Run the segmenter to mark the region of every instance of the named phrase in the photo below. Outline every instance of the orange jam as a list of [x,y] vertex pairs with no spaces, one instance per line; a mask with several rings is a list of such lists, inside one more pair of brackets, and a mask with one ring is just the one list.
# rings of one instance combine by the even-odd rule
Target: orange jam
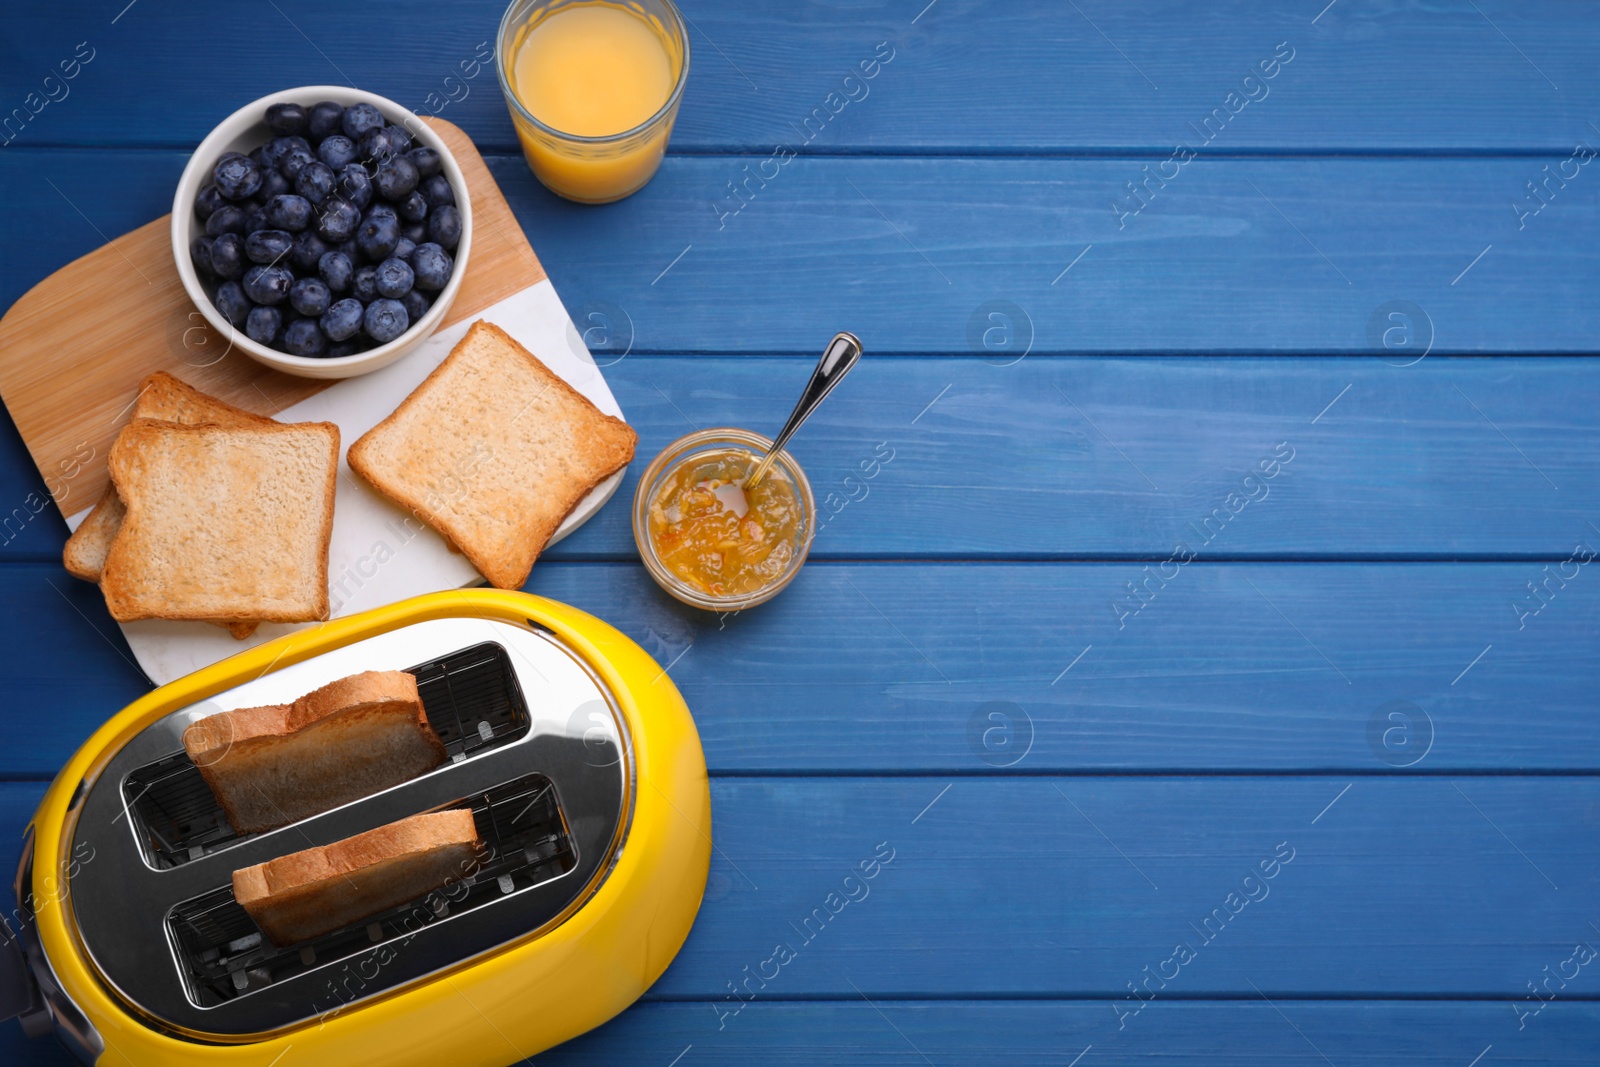
[[745,491],[742,487],[755,463],[750,454],[738,448],[696,453],[664,477],[649,507],[648,532],[661,564],[685,583],[711,596],[739,596],[752,593],[782,577],[803,540],[802,517],[794,486],[776,464],[755,488]]

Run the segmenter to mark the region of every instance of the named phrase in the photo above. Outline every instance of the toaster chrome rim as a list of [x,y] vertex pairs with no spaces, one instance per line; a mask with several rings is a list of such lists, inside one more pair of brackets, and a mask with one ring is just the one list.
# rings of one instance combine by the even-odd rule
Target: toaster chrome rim
[[[124,743],[94,775],[70,831],[74,851],[92,847],[97,861],[80,865],[69,880],[77,938],[99,981],[128,1007],[169,1033],[209,1042],[247,1041],[331,1017],[546,932],[570,916],[597,891],[621,854],[633,811],[635,761],[631,739],[615,695],[577,651],[547,627],[478,617],[428,619],[351,642],[166,714]],[[506,674],[521,715],[496,701],[496,714],[437,724],[453,760],[426,775],[280,830],[241,838],[206,812],[181,811],[191,833],[176,837],[150,799],[161,794],[187,796],[159,773],[181,750],[181,732],[191,721],[217,711],[282,701],[359,670],[433,667],[455,653],[483,660]],[[418,812],[469,804],[494,852],[490,865],[411,905],[302,947],[278,951],[238,922],[243,914],[227,889],[233,869],[339,839]],[[440,708],[419,676],[430,721]]]

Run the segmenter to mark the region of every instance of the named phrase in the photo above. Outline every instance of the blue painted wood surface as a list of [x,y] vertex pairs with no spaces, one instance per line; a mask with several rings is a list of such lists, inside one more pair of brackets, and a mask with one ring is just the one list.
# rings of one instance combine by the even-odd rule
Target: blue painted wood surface
[[[610,619],[670,668],[696,713],[713,779],[716,850],[705,906],[683,954],[640,1006],[539,1063],[749,1063],[1591,1064],[1600,1034],[1600,987],[1591,966],[1570,974],[1575,944],[1599,943],[1600,728],[1595,719],[1600,582],[1584,558],[1600,545],[1597,181],[1588,164],[1600,25],[1583,6],[1556,3],[1058,4],[687,4],[696,59],[670,155],[655,182],[621,205],[583,209],[550,197],[520,163],[492,72],[460,67],[493,31],[498,5],[393,3],[404,30],[321,4],[209,7],[124,0],[8,12],[0,116],[87,42],[94,58],[0,149],[1,307],[58,266],[165,211],[188,148],[231,108],[285,85],[350,81],[457,122],[475,137],[650,453],[693,426],[778,424],[823,340],[845,326],[863,335],[870,357],[794,443],[830,514],[805,573],[773,604],[726,620],[697,614],[660,595],[635,562],[624,508],[614,504],[537,566],[527,587]],[[0,427],[0,637],[10,681],[0,708],[0,839],[15,842],[48,778],[97,723],[148,688],[94,590],[60,570],[61,520],[14,516],[39,479],[9,423]],[[63,1053],[0,1026],[0,1063],[61,1064]],[[861,892],[841,880],[883,842],[895,857]],[[842,78],[886,40],[894,53],[864,90]],[[745,182],[778,143],[801,150],[774,180]],[[782,940],[801,947],[776,978],[746,986]],[[1294,56],[1270,78],[1244,76],[1286,42]],[[1255,99],[1204,125],[1233,90]],[[832,90],[861,96],[818,119]],[[1199,153],[1171,174],[1176,144]]]

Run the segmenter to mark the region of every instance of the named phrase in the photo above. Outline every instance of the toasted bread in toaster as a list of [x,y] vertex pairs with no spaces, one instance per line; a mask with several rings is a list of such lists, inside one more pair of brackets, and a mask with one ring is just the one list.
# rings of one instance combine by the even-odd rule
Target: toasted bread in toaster
[[224,427],[135,419],[118,437],[109,455],[109,473],[128,510],[105,561],[101,583],[111,615],[120,622],[146,618],[218,620],[311,621],[328,617],[328,545],[331,537],[339,436],[332,422]]
[[350,446],[348,463],[383,494],[408,509],[452,542],[495,587],[514,589],[525,583],[532,565],[562,521],[589,491],[632,460],[638,434],[622,420],[606,415],[498,327],[479,320],[438,368],[390,415]]
[[[199,391],[166,372],[157,372],[144,379],[132,410],[132,417],[190,424],[212,423],[220,426],[273,425],[273,420],[242,410]],[[87,581],[99,583],[106,555],[120,527],[126,509],[114,485],[110,485],[85,519],[66,541],[62,561],[70,574]],[[259,624],[252,621],[217,622],[240,640],[251,635]]]
[[402,671],[364,672],[332,682],[288,704],[239,709],[198,720],[185,729],[182,742],[235,829],[243,834],[281,827],[404,782],[444,763],[447,752],[425,717],[414,676]]
[[419,898],[469,875],[478,865],[481,846],[470,809],[454,809],[412,816],[329,845],[308,849],[233,872],[234,896],[276,946],[287,946],[326,934]]

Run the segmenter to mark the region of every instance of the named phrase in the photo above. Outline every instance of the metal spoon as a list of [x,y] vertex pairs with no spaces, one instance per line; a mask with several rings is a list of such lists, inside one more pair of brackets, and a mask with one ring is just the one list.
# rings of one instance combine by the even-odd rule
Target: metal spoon
[[840,332],[832,340],[823,354],[809,382],[787,421],[774,441],[771,448],[744,483],[743,488],[748,491],[758,485],[790,438],[858,361],[863,352],[860,341],[849,332]]

